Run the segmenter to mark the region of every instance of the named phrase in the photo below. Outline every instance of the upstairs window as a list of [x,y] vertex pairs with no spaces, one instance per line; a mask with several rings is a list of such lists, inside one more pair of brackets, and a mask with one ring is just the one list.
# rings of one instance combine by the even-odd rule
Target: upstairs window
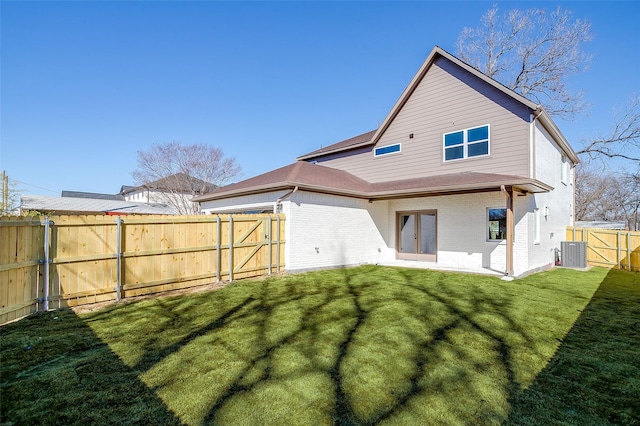
[[398,144],[389,145],[376,148],[375,148],[374,152],[374,156],[376,157],[384,155],[392,154],[393,153],[399,152],[401,151],[401,147],[400,143],[396,143]]
[[477,127],[444,134],[443,139],[443,143],[444,161],[448,161],[460,159],[489,155],[489,125]]
[[568,171],[569,165],[566,157],[562,155],[561,160],[561,182],[565,184],[568,184],[568,175],[569,175]]

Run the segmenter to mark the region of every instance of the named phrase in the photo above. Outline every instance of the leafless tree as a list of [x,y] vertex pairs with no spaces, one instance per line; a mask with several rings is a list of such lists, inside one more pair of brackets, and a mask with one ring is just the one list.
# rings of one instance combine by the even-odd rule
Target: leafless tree
[[462,60],[478,69],[485,74],[524,96],[542,105],[550,115],[570,118],[584,111],[586,107],[582,93],[570,91],[565,82],[568,78],[588,68],[593,55],[583,52],[582,45],[593,38],[589,21],[572,18],[570,11],[558,8],[548,13],[545,9],[513,10],[501,15],[497,12],[499,8],[495,5],[481,17],[481,26],[477,28],[464,28],[457,41],[457,54]]
[[585,161],[576,167],[575,214],[576,220],[586,220],[625,221],[630,230],[639,230],[638,216],[640,205],[640,169],[634,173],[625,172],[617,175],[609,171],[599,163]]
[[624,107],[616,108],[613,115],[614,124],[610,132],[605,135],[600,135],[585,142],[582,149],[576,152],[579,155],[587,156],[591,159],[601,159],[604,163],[608,159],[614,158],[636,162],[640,161],[640,96],[632,95]]
[[161,192],[163,201],[175,208],[179,214],[194,214],[198,213],[196,204],[190,201],[194,196],[201,195],[227,183],[241,174],[241,168],[233,157],[225,157],[223,151],[219,148],[204,144],[196,144],[184,145],[174,141],[154,144],[149,150],[137,152],[137,168],[132,174],[136,184],[157,194]]
[[16,214],[15,213],[20,204],[20,198],[22,191],[15,180],[9,178],[5,171],[2,171],[0,175],[1,176],[0,183],[0,216]]
[[603,170],[598,169],[592,164],[588,162],[583,162],[578,165],[575,170],[575,219],[579,221],[603,219],[600,215],[602,210],[601,206],[604,196],[609,189],[608,180],[603,177]]

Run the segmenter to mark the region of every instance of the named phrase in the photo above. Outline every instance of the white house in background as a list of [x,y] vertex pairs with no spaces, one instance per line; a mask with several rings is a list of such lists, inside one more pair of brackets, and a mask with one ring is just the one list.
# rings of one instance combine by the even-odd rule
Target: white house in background
[[177,173],[161,179],[139,186],[122,186],[120,193],[126,201],[130,201],[146,203],[165,203],[170,205],[182,212],[197,212],[197,207],[191,200],[194,196],[215,190],[217,186],[184,173]]
[[499,84],[440,48],[435,47],[378,129],[298,157],[295,163],[195,198],[204,213],[215,214],[264,210],[283,212],[286,216],[286,270],[295,271],[368,263],[382,263],[405,259],[440,267],[467,270],[491,270],[515,276],[546,268],[554,264],[556,250],[564,238],[566,226],[572,225],[574,196],[573,169],[579,159],[550,117],[540,106]]

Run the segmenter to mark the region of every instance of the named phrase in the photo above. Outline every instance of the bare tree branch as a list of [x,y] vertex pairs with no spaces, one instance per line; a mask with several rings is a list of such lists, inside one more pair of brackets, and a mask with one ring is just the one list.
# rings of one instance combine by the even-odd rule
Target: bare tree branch
[[576,167],[575,210],[575,220],[584,220],[625,221],[630,230],[639,230],[638,215],[640,205],[640,168],[633,173],[624,173],[616,175],[589,161],[584,161]]
[[464,28],[457,41],[457,54],[464,61],[513,90],[544,106],[549,114],[566,118],[571,118],[585,110],[586,106],[581,91],[573,92],[566,85],[566,80],[572,76],[587,69],[593,56],[582,51],[582,44],[592,39],[590,22],[577,19],[572,21],[571,12],[560,8],[547,13],[544,9],[515,10],[499,15],[497,6],[493,6],[481,19],[481,27],[475,29]]
[[23,192],[16,181],[8,177],[4,171],[2,173],[2,182],[0,182],[0,216],[5,215],[13,215],[20,205],[22,192]]
[[198,213],[196,204],[189,200],[195,196],[201,195],[227,183],[241,174],[241,168],[236,162],[234,158],[226,158],[222,149],[203,144],[183,145],[175,141],[161,144],[154,144],[148,151],[138,151],[137,156],[138,167],[132,174],[136,184],[145,188],[163,193],[162,201],[172,206],[180,214],[194,214]]
[[614,109],[614,125],[609,135],[597,137],[584,143],[584,148],[576,152],[579,155],[586,155],[593,159],[599,156],[604,156],[608,158],[618,158],[637,162],[640,161],[640,96],[633,95],[629,100],[625,106]]

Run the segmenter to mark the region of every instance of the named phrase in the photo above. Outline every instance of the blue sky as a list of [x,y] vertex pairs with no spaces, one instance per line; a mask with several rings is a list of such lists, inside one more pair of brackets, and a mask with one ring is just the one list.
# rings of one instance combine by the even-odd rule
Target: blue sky
[[[136,168],[136,152],[159,142],[206,143],[222,148],[226,155],[236,157],[247,178],[291,163],[299,155],[377,128],[435,44],[455,54],[455,42],[463,27],[478,27],[481,15],[495,2],[125,2],[1,2],[1,135],[0,165],[26,194],[59,195],[61,190],[116,193],[122,184],[132,184],[131,172]],[[632,93],[640,94],[640,2],[536,2],[549,10],[559,5],[572,11],[575,17],[591,20],[595,40],[585,47],[595,55],[591,69],[571,80],[572,87],[583,89],[592,105],[588,115],[570,122],[556,121],[565,135],[577,149],[583,139],[595,133],[606,133],[612,123],[612,108],[625,102]],[[497,2],[502,10],[532,6],[529,2]]]

